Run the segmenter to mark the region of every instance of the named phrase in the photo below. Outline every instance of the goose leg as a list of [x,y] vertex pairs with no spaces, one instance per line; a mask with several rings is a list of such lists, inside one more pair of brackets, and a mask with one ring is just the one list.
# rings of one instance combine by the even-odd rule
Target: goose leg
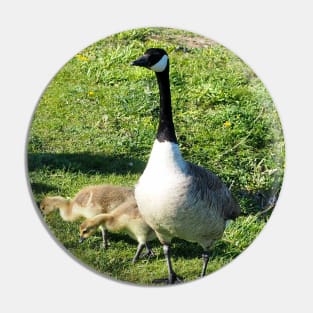
[[161,279],[157,279],[153,280],[153,283],[162,283],[173,284],[182,282],[182,279],[179,277],[177,275],[174,271],[172,267],[170,256],[170,246],[166,244],[164,244],[163,247],[164,254],[166,259],[168,270],[169,275],[168,278]]
[[206,272],[207,267],[209,258],[210,255],[208,251],[204,251],[202,255],[203,261],[203,265],[201,273],[201,277],[204,277]]
[[108,233],[106,229],[104,227],[100,227],[101,229],[102,236],[103,242],[103,248],[106,249],[108,248]]
[[137,247],[137,250],[135,255],[132,261],[132,263],[135,263],[138,259],[142,251],[145,246],[145,244],[143,243],[139,243]]

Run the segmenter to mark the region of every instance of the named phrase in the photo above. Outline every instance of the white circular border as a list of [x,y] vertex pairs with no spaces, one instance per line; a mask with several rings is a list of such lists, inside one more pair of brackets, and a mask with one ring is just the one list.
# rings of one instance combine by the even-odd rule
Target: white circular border
[[[215,312],[259,312],[281,310],[285,312],[306,311],[312,306],[310,292],[306,285],[312,277],[311,233],[309,224],[312,217],[309,200],[312,169],[310,160],[312,141],[308,137],[311,132],[309,103],[311,86],[312,56],[311,36],[312,20],[309,15],[309,1],[286,2],[280,1],[232,1],[195,1],[185,4],[180,1],[160,1],[151,3],[146,1],[114,2],[80,1],[46,1],[42,3],[32,0],[17,4],[12,1],[1,9],[0,25],[4,35],[2,39],[1,76],[2,87],[1,124],[2,223],[1,228],[1,283],[2,306],[12,313],[24,310],[53,312],[57,310],[78,312],[111,309],[116,311],[156,312],[173,310],[186,312],[197,309]],[[274,100],[283,124],[287,149],[287,166],[283,188],[276,208],[265,229],[248,249],[227,266],[204,279],[180,286],[160,288],[137,287],[108,280],[88,270],[72,259],[52,240],[36,214],[29,192],[25,171],[25,140],[31,118],[40,95],[56,72],[77,52],[98,40],[120,31],[147,26],[161,26],[185,29],[218,41],[242,58],[256,73],[266,85]]]

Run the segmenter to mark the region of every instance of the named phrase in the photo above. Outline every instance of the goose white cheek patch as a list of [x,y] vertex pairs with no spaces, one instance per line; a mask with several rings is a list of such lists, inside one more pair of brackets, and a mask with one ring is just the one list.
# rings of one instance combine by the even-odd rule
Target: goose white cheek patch
[[150,67],[150,69],[156,72],[160,72],[164,71],[168,63],[168,56],[166,55],[164,55],[156,64]]

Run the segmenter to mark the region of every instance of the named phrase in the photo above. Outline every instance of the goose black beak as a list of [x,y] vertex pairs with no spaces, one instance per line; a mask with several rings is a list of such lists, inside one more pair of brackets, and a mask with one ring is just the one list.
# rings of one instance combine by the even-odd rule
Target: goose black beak
[[135,66],[139,66],[146,67],[148,66],[147,57],[148,56],[144,55],[143,56],[132,62],[131,65]]
[[84,237],[80,237],[79,242],[80,243],[81,243],[86,239]]

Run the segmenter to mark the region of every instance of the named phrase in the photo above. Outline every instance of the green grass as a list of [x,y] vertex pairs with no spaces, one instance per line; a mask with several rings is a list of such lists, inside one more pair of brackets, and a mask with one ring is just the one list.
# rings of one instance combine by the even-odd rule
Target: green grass
[[[34,199],[37,203],[46,195],[59,195],[71,197],[84,186],[92,184],[110,183],[119,185],[134,186],[145,167],[156,132],[159,108],[158,91],[155,76],[151,71],[129,66],[131,62],[141,55],[149,47],[163,47],[169,52],[171,63],[170,72],[174,121],[183,157],[187,160],[203,166],[217,173],[231,189],[241,206],[243,214],[227,228],[222,239],[215,244],[207,273],[211,273],[228,263],[249,246],[262,229],[270,216],[271,210],[266,210],[276,202],[282,182],[284,168],[284,142],[280,121],[271,98],[263,84],[249,67],[233,53],[218,44],[194,34],[173,29],[147,28],[120,33],[95,43],[79,53],[62,68],[49,84],[39,102],[31,124],[27,149],[29,177]],[[101,237],[100,232],[79,246],[78,241],[78,230],[79,222],[69,223],[62,221],[59,214],[55,212],[44,219],[52,233],[69,252],[96,271],[120,280],[149,286],[153,278],[167,275],[161,247],[157,241],[152,241],[152,247],[157,256],[149,260],[140,260],[135,266],[130,263],[136,249],[136,243],[124,234],[110,234],[110,248],[106,251],[100,249]],[[178,274],[184,277],[185,282],[198,278],[201,268],[201,247],[175,238],[173,242],[173,264]]]

